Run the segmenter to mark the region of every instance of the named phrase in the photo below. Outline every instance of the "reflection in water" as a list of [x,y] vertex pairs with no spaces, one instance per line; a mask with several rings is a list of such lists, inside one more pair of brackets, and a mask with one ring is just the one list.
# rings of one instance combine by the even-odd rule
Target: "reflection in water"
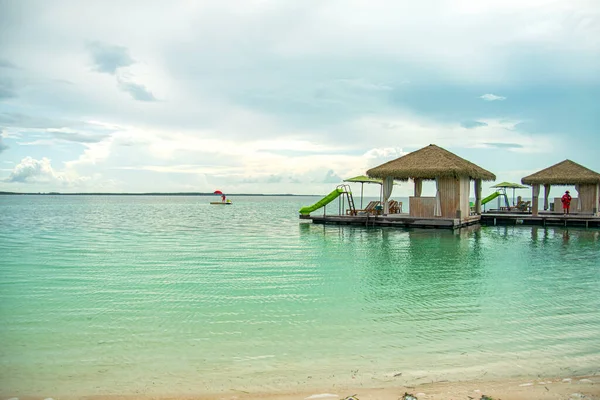
[[[426,375],[428,380],[504,377],[510,374],[564,374],[563,367],[577,367],[577,373],[595,372],[600,362],[600,314],[599,231],[517,226],[469,228],[457,231],[351,227],[297,222],[297,210],[313,199],[238,198],[233,206],[215,209],[194,198],[148,197],[29,197],[0,200],[0,263],[2,319],[0,330],[3,362],[0,366],[3,388],[27,389],[37,383],[42,396],[67,381],[69,393],[76,389],[87,395],[90,387],[135,391],[134,383],[160,379],[152,390],[168,393],[203,378],[210,391],[286,387],[296,382],[321,388],[339,384],[385,382],[392,371],[401,371],[404,384]],[[97,365],[111,365],[110,370],[99,373]]]
[[[581,373],[600,362],[600,355],[589,352],[590,346],[600,346],[596,333],[600,323],[600,296],[590,294],[600,292],[600,275],[598,271],[599,231],[545,227],[499,226],[464,229],[459,231],[345,227],[333,229],[316,230],[328,240],[335,234],[337,244],[344,247],[346,262],[342,268],[349,268],[360,279],[355,288],[355,300],[361,295],[364,301],[351,304],[361,307],[361,316],[372,323],[361,331],[378,344],[378,353],[389,351],[389,360],[380,355],[377,362],[402,367],[402,360],[411,360],[410,365],[402,368],[425,368],[434,375],[471,365],[480,365],[485,373],[501,375],[517,361],[524,372],[542,373],[558,365],[572,365],[575,359]],[[435,368],[431,364],[430,356],[435,358]],[[430,362],[415,362],[415,357]]]

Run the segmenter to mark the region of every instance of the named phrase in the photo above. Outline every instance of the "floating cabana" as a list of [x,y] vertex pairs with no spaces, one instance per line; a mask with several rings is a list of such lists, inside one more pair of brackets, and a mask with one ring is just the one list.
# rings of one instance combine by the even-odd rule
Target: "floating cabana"
[[[532,186],[532,215],[538,215],[540,186],[544,185],[544,210],[548,210],[549,206],[549,197],[551,186],[569,186],[574,185],[578,193],[578,197],[573,199],[572,206],[578,213],[598,214],[598,204],[600,196],[600,174],[568,159],[559,163],[528,176],[522,178],[521,182]],[[554,199],[555,211],[558,207],[557,202],[560,206],[560,198]]]
[[[384,204],[387,206],[393,187],[393,180],[405,180],[412,179],[414,183],[414,196],[409,198],[409,216],[414,217],[467,218],[470,214],[470,180],[475,181],[475,214],[481,214],[481,189],[482,181],[492,181],[496,179],[494,174],[438,146],[432,144],[421,149],[368,170],[366,174],[370,177],[383,179],[383,190]],[[423,180],[436,180],[436,197],[425,197],[421,196]],[[384,210],[384,215],[389,210]]]

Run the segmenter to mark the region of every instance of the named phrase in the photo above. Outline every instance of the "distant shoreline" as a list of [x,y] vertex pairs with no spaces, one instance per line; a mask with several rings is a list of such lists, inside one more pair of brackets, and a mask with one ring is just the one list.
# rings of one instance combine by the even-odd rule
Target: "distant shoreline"
[[[49,196],[47,195],[62,196],[215,196],[215,193],[189,192],[158,192],[136,193],[97,193],[93,192],[87,193],[71,193],[49,192],[46,193],[42,192],[35,193],[17,192],[8,192],[0,191],[0,195],[36,195]],[[263,196],[267,197],[282,196],[322,196],[320,195],[308,195],[286,194],[266,194],[244,193],[233,193],[231,194],[227,194],[228,197],[239,196]]]

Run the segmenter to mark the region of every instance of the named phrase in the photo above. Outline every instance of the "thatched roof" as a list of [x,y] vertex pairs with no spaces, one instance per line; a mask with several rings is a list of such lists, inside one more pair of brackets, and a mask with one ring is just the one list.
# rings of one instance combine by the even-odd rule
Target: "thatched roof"
[[559,163],[540,171],[526,177],[522,178],[521,182],[525,184],[545,184],[564,185],[587,184],[596,184],[600,183],[600,174],[572,161],[567,159]]
[[367,171],[367,175],[374,178],[379,178],[392,177],[399,180],[404,180],[417,178],[422,179],[434,179],[438,177],[469,177],[472,179],[479,179],[490,181],[497,179],[494,174],[446,150],[432,144],[428,146],[373,168]]

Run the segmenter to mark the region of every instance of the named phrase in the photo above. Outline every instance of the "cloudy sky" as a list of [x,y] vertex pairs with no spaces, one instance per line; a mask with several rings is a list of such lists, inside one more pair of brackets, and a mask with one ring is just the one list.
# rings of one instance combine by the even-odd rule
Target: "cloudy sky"
[[[433,142],[495,173],[499,180],[519,181],[521,177],[568,158],[600,172],[600,6],[598,1],[514,0],[402,0],[86,1],[54,1],[0,0],[0,191],[114,192],[181,191],[318,194],[328,192],[343,178],[361,174],[369,168]],[[394,190],[409,194],[408,184]]]

